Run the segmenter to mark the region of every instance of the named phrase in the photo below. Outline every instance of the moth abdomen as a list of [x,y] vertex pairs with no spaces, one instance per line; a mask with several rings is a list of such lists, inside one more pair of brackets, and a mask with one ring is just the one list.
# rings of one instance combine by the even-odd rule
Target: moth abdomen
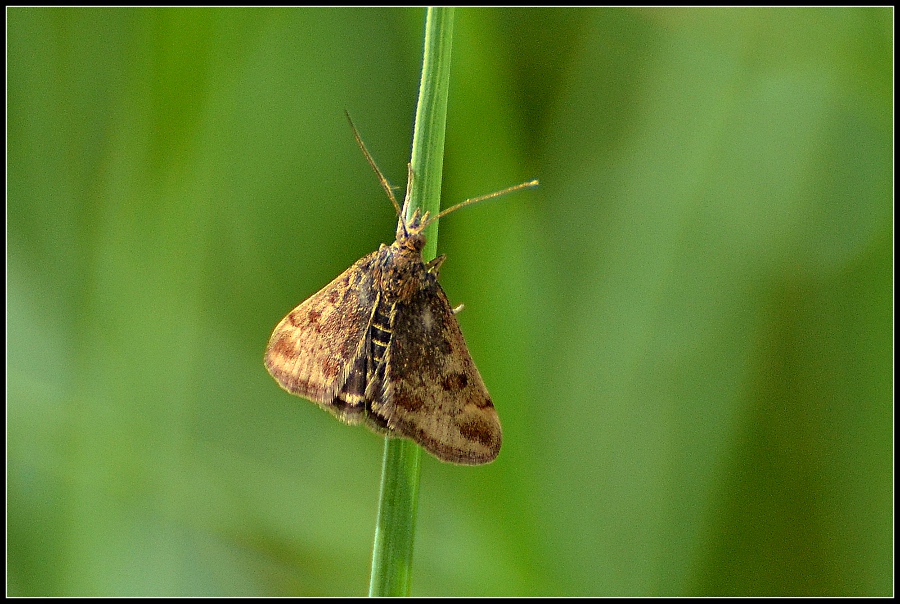
[[386,350],[390,343],[392,335],[392,330],[390,324],[390,317],[393,305],[385,309],[386,304],[383,303],[378,306],[373,314],[372,320],[369,331],[369,336],[371,344],[370,354],[376,366],[382,363]]

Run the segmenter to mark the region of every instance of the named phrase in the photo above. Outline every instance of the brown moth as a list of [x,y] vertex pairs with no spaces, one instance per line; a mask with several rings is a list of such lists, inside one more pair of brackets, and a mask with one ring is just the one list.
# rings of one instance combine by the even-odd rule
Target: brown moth
[[[401,210],[388,183],[378,169],[353,126],[354,135],[392,201],[399,216],[395,242],[360,259],[330,283],[291,311],[274,329],[266,349],[264,365],[285,391],[311,400],[347,424],[364,424],[374,432],[387,437],[411,439],[441,461],[469,465],[488,463],[497,458],[502,442],[501,426],[494,404],[470,355],[452,307],[437,278],[444,255],[424,263],[421,253],[426,241],[423,232],[432,219],[418,209],[408,215],[412,175],[410,167],[406,198]],[[466,201],[439,214],[437,218],[463,206],[537,184],[535,180],[487,196]]]

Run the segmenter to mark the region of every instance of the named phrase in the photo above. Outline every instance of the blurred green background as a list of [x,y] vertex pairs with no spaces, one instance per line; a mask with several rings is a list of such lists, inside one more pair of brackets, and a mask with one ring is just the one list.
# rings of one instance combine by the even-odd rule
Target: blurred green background
[[[424,456],[412,592],[418,595],[891,595],[892,586],[893,13],[891,8],[855,9],[458,9],[445,163],[444,205],[538,177],[542,187],[460,212],[441,222],[442,281],[452,303],[465,303],[461,326],[504,423],[504,449],[495,464],[476,468],[454,467]],[[261,363],[266,340],[284,314],[363,255],[394,239],[395,215],[352,137],[342,111],[349,109],[375,158],[396,186],[405,181],[421,58],[423,9],[48,9],[8,8],[8,203],[7,575],[9,595],[364,595],[367,589],[383,443],[363,428],[350,428],[277,387]]]

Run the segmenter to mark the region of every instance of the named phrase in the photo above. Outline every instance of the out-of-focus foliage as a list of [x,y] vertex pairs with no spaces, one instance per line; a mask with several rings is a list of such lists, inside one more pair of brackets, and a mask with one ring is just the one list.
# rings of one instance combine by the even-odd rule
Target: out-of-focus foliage
[[[441,222],[442,281],[453,303],[466,302],[460,322],[504,423],[504,450],[490,467],[459,468],[425,458],[412,593],[420,595],[888,595],[892,594],[892,47],[892,8],[832,9],[474,9],[457,11],[445,168],[444,205],[537,177],[542,187],[457,213]],[[281,316],[356,260],[393,237],[394,212],[356,147],[342,112],[348,108],[388,177],[402,187],[415,106],[424,12],[416,9],[49,9],[8,8],[7,367],[8,592],[12,595],[359,595],[366,593],[383,442],[281,391],[263,368],[261,352]]]

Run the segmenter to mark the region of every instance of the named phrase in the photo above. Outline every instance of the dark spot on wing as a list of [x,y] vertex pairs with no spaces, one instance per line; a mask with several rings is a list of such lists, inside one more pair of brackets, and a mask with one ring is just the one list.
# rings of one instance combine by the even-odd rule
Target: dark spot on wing
[[424,400],[419,396],[414,394],[410,394],[399,389],[395,394],[394,399],[394,403],[405,410],[412,412],[417,412],[424,406]]
[[492,448],[496,446],[495,439],[496,432],[493,424],[485,421],[478,417],[471,417],[466,420],[458,422],[457,426],[464,437],[469,440],[473,440],[488,448]]
[[457,391],[465,388],[468,384],[468,378],[464,373],[456,372],[450,374],[445,377],[441,385],[445,391]]
[[339,362],[332,358],[326,358],[322,364],[322,371],[323,375],[327,378],[332,379],[336,377],[340,371],[341,366]]
[[493,404],[491,398],[488,396],[483,399],[472,401],[476,406],[480,408],[485,408],[489,407],[493,408]]
[[276,357],[280,359],[293,359],[297,353],[295,346],[290,338],[282,334],[275,342],[270,345],[268,356],[271,357]]

